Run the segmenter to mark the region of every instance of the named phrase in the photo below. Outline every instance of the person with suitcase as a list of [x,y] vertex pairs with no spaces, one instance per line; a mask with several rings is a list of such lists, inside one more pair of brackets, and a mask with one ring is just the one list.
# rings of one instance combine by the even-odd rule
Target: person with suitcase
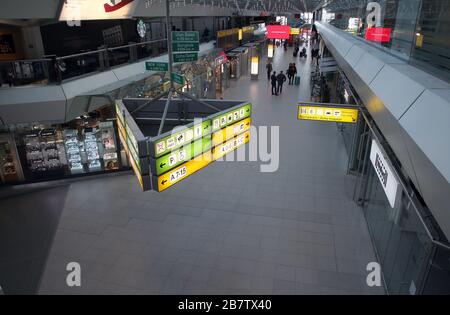
[[286,73],[287,73],[287,75],[289,82],[288,84],[291,85],[293,84],[293,76],[294,76],[293,72],[294,72],[293,68],[293,64],[291,63],[290,63]]

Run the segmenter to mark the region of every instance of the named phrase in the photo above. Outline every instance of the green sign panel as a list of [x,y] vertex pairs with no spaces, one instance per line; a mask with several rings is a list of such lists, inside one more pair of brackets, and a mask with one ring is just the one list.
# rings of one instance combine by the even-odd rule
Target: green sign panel
[[164,62],[146,62],[146,70],[155,71],[168,71],[168,63]]
[[245,105],[229,111],[224,114],[219,115],[212,118],[212,130],[213,132],[226,127],[234,123],[250,116],[251,114],[251,105],[250,103]]
[[182,62],[188,62],[197,61],[198,59],[198,53],[194,52],[196,53],[185,53],[173,54],[173,60],[175,63]]
[[156,160],[156,175],[158,176],[174,168],[183,163],[192,159],[206,151],[211,148],[211,134],[205,137],[182,147],[176,150],[171,151],[170,153],[165,155],[161,157]]
[[172,41],[175,42],[199,42],[199,33],[196,31],[175,31],[177,32],[172,32]]
[[172,48],[173,52],[198,52],[199,50],[199,43],[197,42],[173,42],[172,44]]
[[172,73],[171,76],[172,80],[176,83],[181,84],[179,85],[184,85],[184,77],[181,75],[176,73]]
[[204,120],[201,124],[197,124],[174,133],[167,136],[165,136],[158,140],[155,140],[154,147],[154,156],[157,158],[181,147],[193,141],[203,137],[211,133],[211,120]]

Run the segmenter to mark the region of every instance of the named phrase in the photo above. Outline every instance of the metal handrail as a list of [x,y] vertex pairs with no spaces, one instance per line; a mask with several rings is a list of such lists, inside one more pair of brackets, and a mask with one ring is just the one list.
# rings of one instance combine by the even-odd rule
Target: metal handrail
[[97,54],[101,52],[106,51],[106,49],[102,49],[98,50],[92,51],[80,53],[69,55],[58,57],[56,57],[56,60],[63,60],[78,57],[80,57],[93,54]]
[[96,54],[107,51],[112,51],[125,48],[129,48],[135,46],[139,46],[160,42],[168,40],[164,38],[165,39],[161,39],[143,42],[124,45],[115,47],[110,47],[96,50],[92,51],[74,54],[63,56],[58,57],[55,59],[60,60],[72,58],[84,56],[92,54]]
[[21,62],[36,62],[51,61],[52,59],[47,58],[44,58],[40,59],[28,59],[16,60],[4,61],[0,61],[0,63],[4,63]]
[[146,45],[152,43],[160,42],[168,40],[165,38],[163,39],[161,39],[149,41],[137,43],[134,43],[121,46],[114,47],[108,48],[105,49],[110,51],[120,49],[127,48],[135,46],[139,46]]

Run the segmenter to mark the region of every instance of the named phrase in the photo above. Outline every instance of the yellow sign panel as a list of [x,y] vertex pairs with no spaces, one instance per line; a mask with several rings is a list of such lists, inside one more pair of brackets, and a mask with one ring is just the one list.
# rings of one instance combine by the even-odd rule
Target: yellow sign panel
[[352,123],[356,123],[358,119],[358,109],[330,107],[312,106],[306,106],[298,105],[298,119],[301,120],[326,121],[329,122]]
[[214,161],[222,157],[235,150],[241,146],[249,142],[250,138],[250,131],[247,131],[230,140],[213,148],[213,155],[212,157]]
[[[119,135],[121,142],[123,146],[133,169],[142,189],[144,190],[144,186],[142,177],[140,171],[137,166],[132,156],[129,151],[128,146],[126,142],[123,134],[124,130],[121,128],[119,128]],[[118,124],[119,126],[121,125],[119,124]]]
[[199,170],[207,166],[211,163],[212,159],[211,151],[207,151],[201,155],[164,174],[158,177],[158,193],[172,186],[183,179],[188,177]]
[[218,31],[217,33],[217,37],[223,37],[227,36],[227,32],[225,31]]
[[233,137],[246,131],[250,129],[251,123],[251,118],[247,118],[245,119],[225,128],[218,131],[212,134],[212,146],[215,146],[224,142]]
[[300,33],[300,28],[291,28],[290,30],[290,34],[293,35],[299,35]]

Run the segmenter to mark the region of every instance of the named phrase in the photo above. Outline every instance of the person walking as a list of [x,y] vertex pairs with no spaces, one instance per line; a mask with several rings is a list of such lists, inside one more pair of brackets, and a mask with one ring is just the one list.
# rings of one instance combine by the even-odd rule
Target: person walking
[[277,78],[276,71],[274,71],[271,77],[272,94],[273,95],[278,95],[277,90]]
[[282,93],[283,85],[286,80],[287,80],[285,74],[284,76],[283,71],[281,71],[280,74],[278,74],[276,78],[277,78],[278,85],[277,89],[277,93],[278,95]]
[[271,64],[270,60],[269,60],[266,65],[267,73],[268,80],[271,80],[271,75],[273,68],[272,64]]
[[295,78],[298,72],[297,71],[296,64],[294,63],[292,63],[293,70],[292,81],[292,86],[295,82]]
[[292,63],[289,63],[289,66],[286,73],[287,73],[287,75],[289,82],[288,84],[291,85],[292,81]]

